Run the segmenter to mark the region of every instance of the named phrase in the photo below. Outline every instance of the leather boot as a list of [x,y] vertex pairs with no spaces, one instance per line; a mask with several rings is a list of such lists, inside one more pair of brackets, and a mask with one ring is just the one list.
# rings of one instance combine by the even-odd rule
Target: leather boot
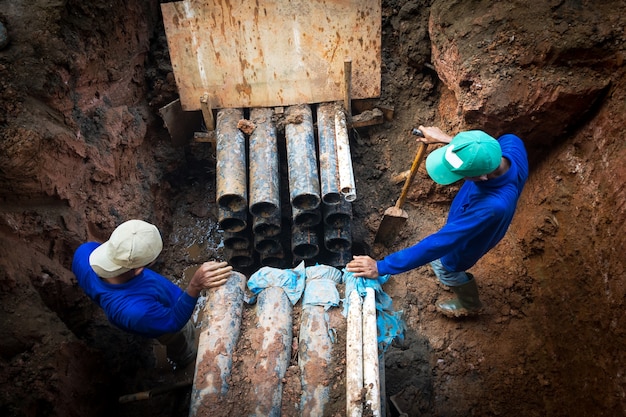
[[436,306],[438,311],[449,317],[458,317],[471,316],[479,314],[482,308],[482,304],[479,298],[477,285],[473,275],[468,273],[471,280],[459,286],[453,286],[449,288],[456,294],[457,298],[437,303]]

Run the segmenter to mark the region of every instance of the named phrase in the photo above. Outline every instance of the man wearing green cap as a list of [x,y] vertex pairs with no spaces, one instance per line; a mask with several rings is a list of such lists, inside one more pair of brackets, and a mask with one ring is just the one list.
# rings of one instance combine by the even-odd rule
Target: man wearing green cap
[[438,231],[410,247],[391,254],[377,262],[369,256],[355,256],[345,269],[358,277],[377,278],[382,275],[402,273],[429,263],[440,281],[447,286],[456,294],[457,298],[437,303],[437,309],[448,317],[456,317],[477,314],[482,307],[475,279],[471,273],[465,271],[471,267],[503,238],[512,220],[518,200],[528,176],[528,164],[527,155],[522,139],[512,134],[506,134],[496,139],[479,130],[464,131],[452,137],[435,127],[419,126],[425,138],[419,139],[426,143],[445,143],[446,145],[430,153],[426,161],[426,168],[430,177],[439,184],[448,185],[461,180],[465,180],[452,203],[446,224]]

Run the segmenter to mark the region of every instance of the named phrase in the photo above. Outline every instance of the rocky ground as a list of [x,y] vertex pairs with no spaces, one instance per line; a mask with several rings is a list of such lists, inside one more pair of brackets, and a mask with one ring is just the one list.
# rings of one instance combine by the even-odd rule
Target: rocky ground
[[[511,132],[523,137],[530,155],[531,174],[510,229],[504,240],[473,268],[486,308],[478,319],[453,321],[440,316],[433,307],[436,300],[449,296],[426,267],[393,277],[385,287],[408,324],[405,341],[392,347],[385,356],[387,393],[408,416],[626,416],[625,302],[626,288],[624,223],[626,219],[625,70],[626,6],[620,1],[542,0],[529,5],[525,2],[396,1],[383,1],[382,93],[378,103],[394,107],[394,119],[382,125],[352,132],[352,151],[359,199],[354,204],[354,247],[375,257],[408,246],[441,226],[456,188],[436,186],[422,169],[415,178],[406,206],[410,219],[391,249],[372,243],[384,210],[395,203],[401,188],[391,178],[409,168],[417,145],[408,132],[417,125],[437,125],[450,133],[478,127],[495,136]],[[36,1],[4,1],[0,16],[10,41],[0,43],[0,385],[0,414],[10,416],[187,415],[188,391],[177,390],[151,400],[118,405],[120,395],[166,385],[186,376],[154,363],[153,344],[114,329],[80,290],[69,268],[74,249],[86,239],[104,240],[117,224],[129,218],[142,218],[160,225],[167,245],[157,269],[183,286],[187,270],[203,260],[223,257],[216,222],[213,151],[205,144],[173,145],[157,110],[177,97],[157,1]]]

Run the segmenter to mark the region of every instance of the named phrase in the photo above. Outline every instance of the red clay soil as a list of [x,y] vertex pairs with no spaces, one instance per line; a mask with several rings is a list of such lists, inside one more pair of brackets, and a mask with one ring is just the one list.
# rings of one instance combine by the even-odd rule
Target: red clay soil
[[[404,205],[410,217],[391,249],[372,243],[384,209],[394,204],[402,188],[391,179],[409,168],[417,146],[409,131],[418,125],[435,125],[452,134],[463,129],[480,128],[495,136],[512,132],[523,138],[530,155],[531,173],[507,237],[470,271],[476,276],[486,311],[478,318],[458,321],[442,317],[434,310],[435,301],[450,296],[426,266],[394,277],[384,286],[407,323],[407,336],[386,353],[385,389],[399,410],[410,416],[626,416],[626,287],[624,223],[626,219],[626,75],[626,6],[623,1],[552,0],[499,2],[442,0],[405,2],[385,0],[383,6],[382,94],[376,104],[394,108],[394,119],[382,125],[350,132],[358,199],[353,206],[355,251],[378,257],[408,246],[441,227],[457,187],[437,187],[421,168]],[[188,416],[189,390],[177,389],[145,401],[117,404],[121,395],[166,385],[188,377],[183,370],[172,371],[155,360],[152,341],[130,336],[110,326],[104,316],[80,290],[70,270],[73,251],[85,240],[104,240],[119,222],[140,217],[161,227],[166,247],[156,269],[184,286],[189,269],[205,260],[223,257],[216,221],[213,150],[206,142],[174,147],[157,110],[177,97],[157,1],[7,1],[0,14],[11,41],[0,52],[0,414],[6,416]],[[285,377],[283,415],[294,415],[299,373],[294,356]],[[341,349],[337,350],[337,368],[327,375],[334,386],[329,416],[343,416]],[[243,338],[237,352],[236,367],[255,362],[252,341]],[[249,408],[246,386],[236,373],[230,394]],[[244,308],[244,325],[253,323],[254,307]],[[295,306],[294,335],[299,317]]]

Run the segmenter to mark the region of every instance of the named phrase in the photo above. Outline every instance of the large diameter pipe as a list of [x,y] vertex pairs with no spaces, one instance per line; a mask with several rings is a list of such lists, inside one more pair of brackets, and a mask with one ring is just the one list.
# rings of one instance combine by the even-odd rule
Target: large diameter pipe
[[352,164],[350,147],[345,115],[343,111],[337,110],[335,113],[335,126],[336,144],[338,165],[339,177],[339,185],[340,191],[348,202],[352,202],[356,200],[356,189]]
[[371,410],[372,416],[377,417],[381,417],[380,379],[379,376],[379,365],[378,344],[376,314],[375,299],[375,292],[373,288],[367,287],[363,305],[363,379],[365,390],[366,407]]
[[247,174],[246,151],[246,142],[244,134],[237,127],[238,123],[243,117],[243,109],[222,109],[217,112],[216,133],[216,178],[217,200],[219,206],[234,212],[239,212],[247,208]]
[[318,106],[317,114],[318,139],[320,174],[320,185],[322,200],[326,204],[338,204],[342,199],[339,187],[339,177],[336,145],[335,138],[335,119],[336,105],[329,103],[323,103]]
[[285,125],[286,146],[287,151],[290,200],[293,207],[304,210],[312,210],[317,208],[321,201],[313,127],[311,107],[307,105],[289,106],[289,120],[294,121]]
[[363,413],[362,395],[363,383],[363,341],[362,304],[362,300],[357,290],[352,290],[349,295],[349,307],[347,319],[346,350],[346,416],[351,417],[361,417]]
[[336,284],[341,281],[341,272],[334,268],[323,265],[306,268],[306,285],[304,291],[299,337],[298,362],[301,373],[301,395],[300,408],[302,417],[308,417],[323,416],[329,414],[326,407],[330,399],[330,388],[333,381],[328,377],[331,372],[333,347],[336,340],[333,326],[337,323],[336,318],[343,318],[337,306],[339,302],[339,294],[336,288]]
[[219,287],[209,290],[207,302],[203,310],[203,314],[198,345],[198,355],[196,360],[195,373],[192,387],[189,417],[211,416],[212,411],[220,407],[221,397],[225,395],[229,388],[229,380],[232,368],[232,356],[239,337],[240,332],[246,277],[238,272],[233,272],[226,283]]
[[250,118],[256,127],[249,137],[250,189],[250,211],[254,216],[271,217],[280,211],[280,194],[279,159],[278,154],[276,129],[272,120],[273,110],[268,108],[252,108]]
[[256,372],[255,381],[260,381],[254,387],[254,394],[256,398],[255,416],[281,417],[281,410],[283,379],[287,369],[291,355],[292,333],[292,305],[284,290],[279,287],[267,287],[259,293],[256,306],[257,316],[257,330],[263,332],[263,338],[261,346],[256,346],[258,360],[254,371]]
[[301,417],[323,416],[325,407],[329,400],[330,389],[328,376],[331,372],[330,365],[332,357],[332,341],[329,334],[325,317],[326,313],[324,306],[308,305],[302,307],[299,340],[298,360],[301,373]]

